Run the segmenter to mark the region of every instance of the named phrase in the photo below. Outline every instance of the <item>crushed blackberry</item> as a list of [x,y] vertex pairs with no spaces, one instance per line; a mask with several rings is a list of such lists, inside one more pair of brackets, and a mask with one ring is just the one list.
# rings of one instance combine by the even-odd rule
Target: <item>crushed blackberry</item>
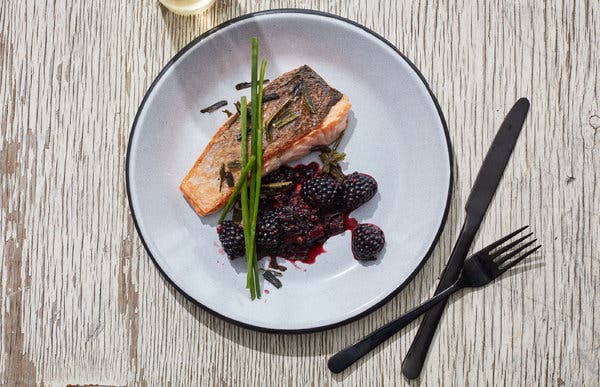
[[[376,182],[369,176],[355,172],[347,177],[341,182],[321,170],[318,163],[312,163],[293,167],[283,166],[262,178],[264,184],[275,184],[261,193],[256,233],[256,240],[259,256],[280,257],[291,260],[300,260],[306,263],[312,263],[317,255],[323,252],[323,243],[332,236],[342,233],[346,230],[357,230],[366,225],[357,226],[357,222],[348,216],[350,210],[355,208],[371,198],[377,190]],[[243,229],[239,224],[231,221],[226,221],[219,228],[219,238],[226,252],[232,257],[244,255]],[[374,235],[380,235],[373,232],[353,231],[352,248],[357,259],[374,259],[379,251],[377,243],[369,244]],[[282,186],[275,183],[291,182]]]

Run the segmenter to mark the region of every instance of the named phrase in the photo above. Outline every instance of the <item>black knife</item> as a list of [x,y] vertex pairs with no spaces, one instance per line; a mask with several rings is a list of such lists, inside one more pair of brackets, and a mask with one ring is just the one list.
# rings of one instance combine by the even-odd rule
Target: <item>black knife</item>
[[[469,249],[478,230],[489,205],[495,193],[520,133],[528,112],[530,104],[526,98],[521,98],[514,105],[505,118],[495,137],[480,169],[466,204],[466,217],[461,231],[436,290],[436,294],[449,286],[457,279]],[[445,306],[446,301],[440,303],[425,314],[412,344],[402,364],[402,372],[408,379],[414,379],[419,376],[426,356]]]

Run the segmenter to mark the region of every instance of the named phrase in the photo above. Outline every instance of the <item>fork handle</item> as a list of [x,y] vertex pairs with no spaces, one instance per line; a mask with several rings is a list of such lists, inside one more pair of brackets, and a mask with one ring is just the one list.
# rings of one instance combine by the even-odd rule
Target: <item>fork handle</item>
[[349,346],[332,356],[328,361],[328,366],[332,373],[337,373],[341,372],[399,331],[438,303],[446,299],[455,292],[463,287],[457,280],[456,282],[446,289],[403,315],[395,320],[378,329],[354,344]]
[[[409,379],[414,379],[418,377],[423,366],[429,348],[444,310],[445,304],[441,303],[433,308],[426,314],[422,320],[415,336],[402,364],[402,373]],[[469,249],[479,226],[478,222],[473,223],[468,215],[464,223],[459,237],[456,243],[436,289],[436,293],[452,284],[459,276]]]

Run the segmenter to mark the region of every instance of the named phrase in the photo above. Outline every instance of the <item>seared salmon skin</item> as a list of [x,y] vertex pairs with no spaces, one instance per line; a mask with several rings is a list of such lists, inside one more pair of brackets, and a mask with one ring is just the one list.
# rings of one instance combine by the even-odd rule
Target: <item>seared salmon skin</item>
[[[263,161],[262,174],[264,175],[291,161],[299,159],[309,153],[314,146],[331,144],[348,125],[348,113],[351,107],[348,97],[330,86],[310,66],[304,65],[280,76],[265,85],[263,92]],[[204,216],[215,212],[224,206],[233,190],[233,182],[237,182],[240,174],[241,144],[241,133],[239,112],[229,118],[218,130],[181,183],[180,188],[184,196],[199,215]]]

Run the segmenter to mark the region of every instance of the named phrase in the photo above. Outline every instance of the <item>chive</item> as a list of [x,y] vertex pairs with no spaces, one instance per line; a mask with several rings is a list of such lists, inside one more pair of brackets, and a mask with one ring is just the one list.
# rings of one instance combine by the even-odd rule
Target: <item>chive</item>
[[256,179],[255,188],[252,226],[251,230],[254,259],[254,282],[258,298],[261,298],[257,254],[255,243],[255,235],[258,213],[262,174],[262,139],[263,135],[262,130],[262,102],[264,79],[265,71],[267,62],[263,59],[261,63],[260,77],[258,85],[258,95],[257,101],[261,101],[256,105],[257,115],[257,120],[255,121],[256,135],[254,138],[256,141],[256,157],[257,161],[256,166],[256,172],[254,178]]
[[[258,169],[254,168],[253,172],[250,176],[250,181],[248,211],[250,223],[248,225],[248,244],[246,245],[247,267],[247,287],[249,288],[252,301],[257,297],[254,272],[254,253],[255,231],[252,227],[254,202],[254,198],[256,182],[255,176]],[[250,119],[252,128],[251,135],[251,143],[250,154],[256,156],[256,150],[258,114],[258,108],[261,104],[259,103],[257,85],[258,87],[258,41],[256,37],[252,37],[252,44],[251,71],[251,100],[252,102]]]
[[[248,202],[248,195],[247,178],[239,180],[243,182],[241,186],[241,195],[240,193],[241,200],[242,220],[244,236],[245,246],[246,251],[248,251],[250,247],[250,242],[249,240],[250,236],[249,231],[250,221]],[[242,165],[247,166],[248,162],[247,149],[247,132],[246,128],[247,120],[247,110],[246,97],[242,95],[241,100],[240,117],[241,139],[241,153]],[[251,175],[252,168],[247,168],[247,177]],[[247,256],[247,260],[251,259]]]
[[219,219],[218,224],[222,224],[225,218],[231,207],[235,201],[241,189],[246,185],[247,177],[248,173],[254,165],[256,160],[254,156],[251,156],[248,162],[244,167],[241,172],[239,179],[232,193],[227,202]]
[[[258,72],[258,38],[252,37],[251,96],[250,117],[248,117],[248,105],[245,97],[242,97],[240,102],[234,103],[240,114],[240,128],[242,160],[241,164],[246,173],[236,186],[241,192],[241,207],[247,266],[246,286],[250,292],[250,299],[261,298],[259,276],[258,257],[255,239],[260,195],[262,171],[262,114],[264,77],[266,66],[266,61],[262,59],[259,79]],[[236,197],[230,198],[229,208],[236,201]],[[248,152],[248,134],[250,134],[250,152]],[[248,153],[250,153],[250,159],[252,163],[248,162]],[[251,132],[247,132],[249,125]]]

